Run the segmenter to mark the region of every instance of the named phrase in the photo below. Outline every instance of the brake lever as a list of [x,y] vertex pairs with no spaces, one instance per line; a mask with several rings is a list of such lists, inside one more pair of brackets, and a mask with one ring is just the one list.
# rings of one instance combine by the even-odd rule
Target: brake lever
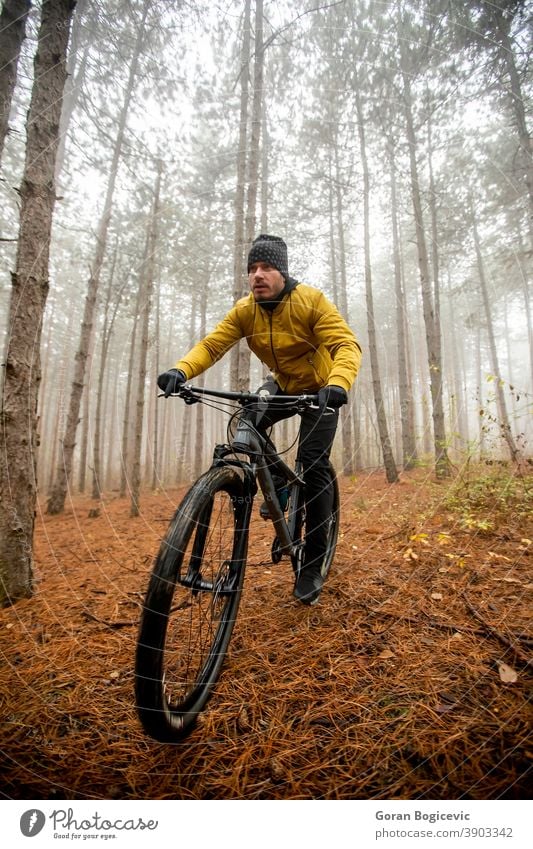
[[159,393],[157,397],[159,398],[174,397],[172,398],[178,397],[182,398],[186,404],[190,405],[201,402],[201,398],[197,397],[192,393],[190,385],[185,385],[181,384],[177,392],[174,392],[167,396],[166,393]]

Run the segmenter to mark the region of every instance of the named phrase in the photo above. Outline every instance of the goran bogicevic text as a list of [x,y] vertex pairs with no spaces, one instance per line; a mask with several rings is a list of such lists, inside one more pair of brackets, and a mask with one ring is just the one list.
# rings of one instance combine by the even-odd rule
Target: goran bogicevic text
[[470,821],[470,814],[462,811],[458,812],[450,812],[446,813],[436,812],[426,812],[417,810],[412,813],[390,813],[383,811],[376,811],[376,820],[395,821],[424,821],[430,823],[435,823],[441,821]]

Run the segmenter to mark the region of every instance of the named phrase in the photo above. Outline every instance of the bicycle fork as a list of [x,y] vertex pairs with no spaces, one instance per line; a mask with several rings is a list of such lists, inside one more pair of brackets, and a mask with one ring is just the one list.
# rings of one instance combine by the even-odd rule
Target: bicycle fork
[[247,556],[249,533],[249,527],[252,509],[253,497],[257,488],[254,480],[245,469],[243,496],[231,496],[234,510],[235,533],[233,548],[230,560],[226,560],[221,563],[216,575],[211,581],[207,580],[202,576],[201,569],[213,505],[212,500],[207,504],[198,523],[198,530],[185,576],[178,578],[178,583],[189,588],[194,592],[211,592],[218,596],[224,596],[233,594],[238,590]]

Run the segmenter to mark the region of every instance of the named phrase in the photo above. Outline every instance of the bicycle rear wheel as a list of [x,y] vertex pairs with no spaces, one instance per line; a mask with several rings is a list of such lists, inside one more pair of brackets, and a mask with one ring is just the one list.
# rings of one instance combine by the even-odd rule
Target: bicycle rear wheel
[[[335,554],[339,530],[340,498],[337,476],[331,463],[329,463],[329,471],[333,493],[332,511],[328,520],[326,551],[321,569],[322,575],[325,579],[330,570]],[[297,496],[297,503],[288,509],[296,511],[296,517],[294,541],[305,540],[306,526],[306,513],[303,498],[303,491],[299,488]],[[302,563],[304,549],[302,546],[298,557],[292,557],[293,572],[297,575]]]
[[179,741],[191,731],[199,713],[204,707],[219,676],[235,621],[242,591],[247,549],[249,510],[244,510],[243,484],[234,469],[223,467],[211,469],[196,482],[185,497],[172,520],[155,562],[148,588],[142,615],[135,662],[135,694],[139,718],[146,732],[161,742]]
[[328,575],[334,558],[338,538],[340,513],[340,497],[337,477],[334,469],[330,462],[329,468],[333,493],[333,500],[332,511],[329,520],[326,552],[321,571],[324,578]]

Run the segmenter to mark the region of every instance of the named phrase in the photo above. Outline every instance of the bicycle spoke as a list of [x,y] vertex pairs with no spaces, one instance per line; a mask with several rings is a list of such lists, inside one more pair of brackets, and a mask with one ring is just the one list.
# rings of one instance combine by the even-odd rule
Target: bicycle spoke
[[[213,502],[203,516],[199,517],[184,554],[184,564],[190,563],[194,552],[201,562],[197,577],[212,589],[180,588],[186,598],[173,607],[180,615],[169,619],[167,634],[167,648],[165,656],[165,693],[170,706],[186,699],[191,689],[195,687],[198,678],[203,676],[205,666],[212,653],[212,648],[216,644],[217,632],[224,617],[230,596],[220,594],[228,580],[233,545],[234,525],[234,512],[231,497],[225,492],[215,493]],[[209,524],[206,526],[207,513]]]

